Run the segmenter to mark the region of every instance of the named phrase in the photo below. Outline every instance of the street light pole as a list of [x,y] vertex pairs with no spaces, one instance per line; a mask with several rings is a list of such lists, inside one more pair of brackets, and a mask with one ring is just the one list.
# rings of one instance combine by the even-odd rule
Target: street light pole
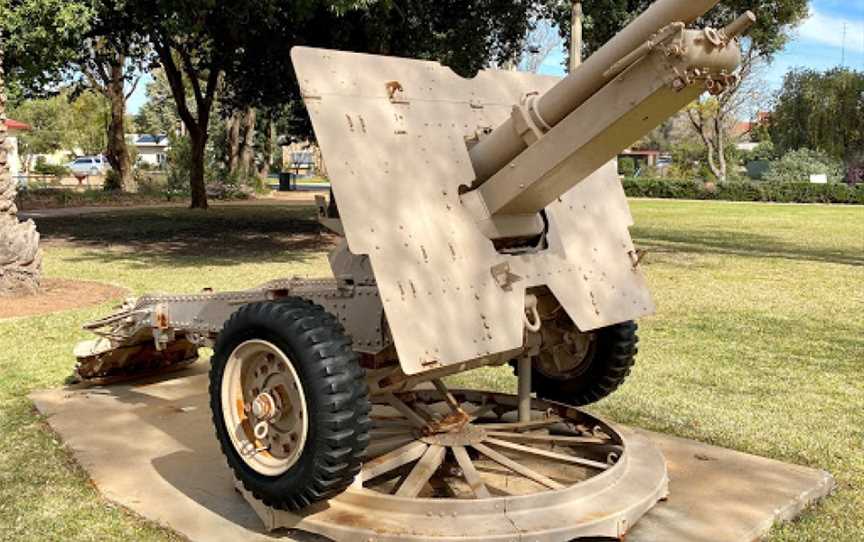
[[573,73],[582,62],[582,49],[583,39],[582,35],[583,27],[583,17],[582,2],[579,0],[574,0],[572,5],[571,20],[571,33],[569,63],[569,72]]

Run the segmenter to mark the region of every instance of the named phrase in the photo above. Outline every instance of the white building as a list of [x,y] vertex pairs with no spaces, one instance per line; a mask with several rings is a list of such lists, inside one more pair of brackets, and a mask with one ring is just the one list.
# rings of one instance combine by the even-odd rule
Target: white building
[[167,159],[167,154],[170,144],[169,138],[165,135],[139,134],[126,134],[127,143],[135,148],[137,152],[137,165],[141,165],[145,164],[152,167],[163,167]]
[[20,175],[20,171],[21,163],[18,150],[18,136],[22,131],[26,131],[31,129],[29,125],[12,119],[7,119],[5,123],[7,130],[6,144],[7,150],[7,162],[9,167],[10,173],[13,178]]

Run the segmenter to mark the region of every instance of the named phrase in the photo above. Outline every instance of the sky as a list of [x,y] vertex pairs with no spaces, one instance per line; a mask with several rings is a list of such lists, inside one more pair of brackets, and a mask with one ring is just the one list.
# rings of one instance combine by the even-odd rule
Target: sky
[[[777,54],[772,64],[767,67],[763,78],[774,91],[781,87],[784,75],[792,68],[805,67],[823,71],[842,64],[845,43],[845,67],[864,71],[864,0],[812,0],[810,4],[810,14],[807,20],[796,30],[785,50]],[[546,59],[540,69],[542,73],[553,75],[563,75],[562,61],[565,55],[563,51],[557,51]],[[845,42],[843,36],[844,24],[846,28]]]
[[[795,32],[792,40],[783,51],[776,56],[764,75],[765,82],[774,90],[780,89],[784,76],[791,68],[804,67],[822,71],[841,65],[844,61],[844,44],[845,46],[845,66],[851,68],[864,71],[864,0],[812,0],[810,4],[810,16]],[[564,75],[563,66],[564,50],[554,52],[544,62],[539,71],[552,75]],[[128,102],[130,113],[136,113],[146,100],[145,89],[149,78],[145,76]]]

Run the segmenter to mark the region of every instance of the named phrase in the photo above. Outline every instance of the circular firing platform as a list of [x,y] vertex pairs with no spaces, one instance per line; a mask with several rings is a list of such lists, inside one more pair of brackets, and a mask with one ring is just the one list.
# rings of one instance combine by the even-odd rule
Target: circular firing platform
[[340,541],[450,540],[455,541],[510,540],[523,536],[525,540],[563,541],[583,537],[622,537],[637,520],[667,494],[668,478],[663,456],[647,438],[633,433],[625,434],[598,418],[568,405],[533,399],[530,421],[517,421],[518,397],[511,395],[473,391],[453,390],[450,403],[435,389],[378,397],[372,410],[373,432],[365,463],[354,485],[338,497],[299,514],[268,508],[238,487],[269,529],[290,528],[312,532]]

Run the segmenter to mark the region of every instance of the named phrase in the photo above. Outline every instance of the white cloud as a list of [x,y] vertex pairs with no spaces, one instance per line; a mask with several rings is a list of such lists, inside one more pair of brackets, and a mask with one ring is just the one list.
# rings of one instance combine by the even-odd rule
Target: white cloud
[[811,8],[811,15],[798,30],[798,35],[800,39],[839,48],[844,46],[843,29],[846,24],[846,31],[845,46],[849,52],[860,52],[864,43],[864,20],[859,20],[834,17],[824,14]]

